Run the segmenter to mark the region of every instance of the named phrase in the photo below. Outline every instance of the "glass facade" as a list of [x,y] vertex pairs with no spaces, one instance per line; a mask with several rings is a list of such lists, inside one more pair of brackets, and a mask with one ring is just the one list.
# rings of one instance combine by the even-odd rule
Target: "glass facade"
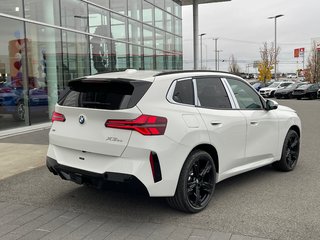
[[181,0],[17,0],[1,0],[0,9],[0,131],[33,124],[49,122],[55,105],[61,92],[67,87],[68,81],[82,76],[107,72],[120,71],[130,68],[142,70],[167,70],[182,69],[182,33]]

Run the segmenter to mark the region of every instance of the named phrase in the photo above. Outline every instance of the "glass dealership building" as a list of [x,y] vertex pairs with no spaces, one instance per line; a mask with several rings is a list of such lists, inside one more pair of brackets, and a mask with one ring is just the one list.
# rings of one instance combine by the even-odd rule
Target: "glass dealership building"
[[182,34],[181,1],[176,0],[17,0],[0,0],[0,130],[48,122],[59,95],[66,87],[69,80],[87,75],[106,72],[120,71],[130,68],[145,70],[161,70],[182,69]]

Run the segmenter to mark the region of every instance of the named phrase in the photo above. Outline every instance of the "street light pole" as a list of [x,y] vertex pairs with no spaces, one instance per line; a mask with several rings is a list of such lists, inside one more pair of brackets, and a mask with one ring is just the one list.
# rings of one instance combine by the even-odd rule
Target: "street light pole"
[[274,72],[275,76],[275,80],[277,80],[277,18],[284,16],[285,15],[279,14],[281,15],[277,15],[272,17],[268,17],[268,19],[274,19],[275,21],[275,57],[274,55],[275,59],[275,67]]
[[217,69],[215,70],[219,71],[220,69],[220,64],[219,66],[220,60],[220,52],[223,52],[223,50],[217,50]]
[[217,44],[218,38],[213,38],[213,39],[215,42],[215,69],[217,72],[218,68],[218,53]]
[[203,68],[202,61],[203,63],[202,52],[202,38],[205,34],[206,36],[206,33],[203,33],[199,35],[200,37],[200,61],[201,61],[200,65],[201,69],[200,67],[201,71]]

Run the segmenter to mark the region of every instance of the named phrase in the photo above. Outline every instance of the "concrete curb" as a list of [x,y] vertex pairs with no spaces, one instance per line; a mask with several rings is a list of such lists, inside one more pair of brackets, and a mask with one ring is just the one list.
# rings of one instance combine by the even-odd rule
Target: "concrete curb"
[[51,127],[51,122],[46,123],[38,124],[35,125],[23,127],[1,131],[0,132],[0,139],[4,139],[5,138],[14,136],[18,135],[32,132],[37,131],[48,129]]

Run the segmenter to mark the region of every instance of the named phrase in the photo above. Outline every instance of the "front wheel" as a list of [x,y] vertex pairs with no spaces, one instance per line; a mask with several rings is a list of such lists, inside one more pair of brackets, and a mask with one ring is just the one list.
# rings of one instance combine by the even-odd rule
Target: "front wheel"
[[186,160],[181,172],[180,175],[176,191],[174,196],[167,198],[168,204],[172,207],[179,210],[190,213],[194,213],[202,211],[206,207],[210,201],[213,195],[215,187],[216,179],[216,171],[213,159],[207,152],[201,150],[197,150],[191,153]]
[[287,134],[283,145],[281,159],[278,161],[273,163],[273,167],[274,167],[279,170],[287,172],[292,171],[295,167],[297,163],[299,155],[300,143],[300,138],[297,132],[293,130],[289,130]]

